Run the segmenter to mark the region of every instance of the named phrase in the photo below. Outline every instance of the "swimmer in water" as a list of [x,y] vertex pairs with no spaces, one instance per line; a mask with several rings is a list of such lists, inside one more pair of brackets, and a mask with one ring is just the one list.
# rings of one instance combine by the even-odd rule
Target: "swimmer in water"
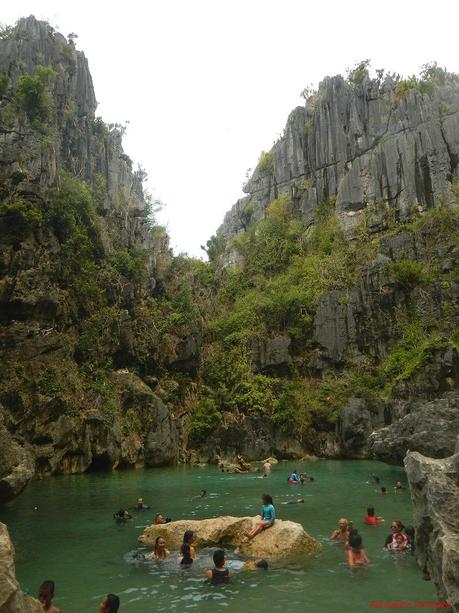
[[375,511],[374,507],[370,507],[368,508],[367,509],[367,514],[364,518],[364,523],[367,525],[372,526],[376,526],[384,523],[384,519],[375,515]]
[[144,504],[144,498],[142,497],[138,497],[137,500],[135,507],[136,510],[138,511],[142,511],[150,509],[150,506]]
[[61,610],[52,604],[52,600],[54,596],[55,585],[53,581],[47,580],[41,584],[39,592],[38,599],[46,613],[61,613]]
[[396,533],[392,542],[388,543],[387,548],[393,552],[401,552],[406,550],[408,546],[408,543],[405,537],[406,536],[401,533]]
[[181,552],[183,554],[182,550],[184,545],[188,545],[190,549],[189,548],[190,555],[193,560],[196,558],[196,550],[194,545],[196,540],[194,532],[190,530],[186,530],[183,537],[183,542]]
[[382,486],[384,487],[381,487],[380,494],[383,495],[387,495],[387,492],[386,487]]
[[299,478],[300,482],[300,483],[303,487],[305,483],[305,475],[302,473],[301,473]]
[[396,481],[394,488],[395,494],[403,489],[404,489],[400,480]]
[[202,498],[206,496],[207,494],[206,490],[204,489],[203,488],[200,492],[200,497]]
[[169,523],[172,521],[170,517],[163,518],[165,517],[161,514],[159,513],[155,515],[154,524],[158,525],[162,525],[168,523]]
[[104,597],[100,603],[99,608],[99,613],[117,613],[119,609],[120,604],[120,600],[118,596],[114,594],[109,594]]
[[152,553],[147,556],[151,559],[162,560],[166,559],[171,556],[169,551],[166,547],[166,542],[164,538],[160,536],[158,536],[155,541],[154,549]]
[[369,561],[367,557],[366,553],[363,547],[362,538],[360,535],[354,535],[349,541],[349,547],[347,550],[347,562],[350,567],[359,566],[363,566],[367,565]]
[[299,479],[296,468],[294,469],[288,479],[288,482],[297,484],[299,483]]
[[225,568],[225,552],[221,549],[217,549],[213,555],[214,568],[207,570],[206,573],[207,580],[213,585],[224,584],[228,583],[230,578],[231,572],[229,568]]
[[181,554],[178,559],[177,561],[179,565],[187,567],[193,564],[193,558],[191,555],[191,548],[189,544],[185,543],[183,543],[181,547],[180,554]]
[[126,510],[122,509],[121,508],[118,512],[113,515],[113,518],[118,521],[126,521],[133,518],[132,517]]
[[348,539],[349,524],[346,518],[340,518],[338,524],[338,528],[333,531],[330,536],[330,540],[340,540],[344,543],[347,543]]
[[294,500],[286,502],[283,504],[289,505],[296,504],[300,504],[304,503],[304,499],[303,498],[299,498],[296,500]]

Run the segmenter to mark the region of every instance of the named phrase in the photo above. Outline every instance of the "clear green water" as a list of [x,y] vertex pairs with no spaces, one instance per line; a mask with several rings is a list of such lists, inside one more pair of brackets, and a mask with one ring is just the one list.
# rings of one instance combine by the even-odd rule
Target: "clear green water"
[[[286,480],[293,463],[276,464],[270,478],[262,481],[251,475],[223,475],[215,468],[170,468],[53,478],[34,482],[19,497],[0,511],[0,519],[9,525],[17,553],[17,573],[22,585],[35,593],[41,581],[50,578],[55,580],[57,589],[55,603],[66,613],[96,612],[101,595],[111,591],[121,596],[121,612],[180,611],[184,610],[217,611],[226,607],[237,612],[277,611],[330,613],[372,610],[370,601],[435,600],[433,584],[423,581],[413,556],[407,555],[395,559],[383,549],[384,538],[390,530],[387,526],[372,528],[363,526],[363,518],[367,506],[373,504],[387,522],[397,517],[409,525],[412,516],[408,490],[396,496],[391,488],[398,478],[405,482],[402,469],[371,461],[318,461],[296,466],[315,477],[316,481],[303,487],[287,485]],[[322,553],[300,566],[274,567],[267,572],[239,572],[228,586],[208,586],[203,581],[203,573],[210,565],[210,551],[201,551],[196,564],[189,570],[178,569],[175,558],[167,562],[141,562],[133,557],[139,549],[137,537],[156,511],[177,518],[205,518],[224,514],[255,515],[260,509],[260,496],[265,490],[273,496],[279,518],[300,522],[309,533],[325,544]],[[352,519],[362,535],[371,564],[366,574],[352,573],[344,563],[342,546],[327,540],[340,515]],[[152,505],[152,512],[138,513],[133,521],[121,526],[115,524],[111,514],[120,507],[133,505],[137,495],[144,495],[146,502]],[[387,497],[377,494],[374,487],[365,483],[372,472],[377,473],[391,492]],[[305,497],[305,505],[282,505],[300,493]],[[202,487],[210,494],[204,500],[197,497]]]

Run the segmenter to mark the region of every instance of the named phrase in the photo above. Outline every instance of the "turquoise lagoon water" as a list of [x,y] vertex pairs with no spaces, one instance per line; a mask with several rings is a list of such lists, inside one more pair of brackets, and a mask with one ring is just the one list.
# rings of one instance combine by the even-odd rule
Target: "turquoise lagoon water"
[[[121,613],[164,611],[210,611],[309,613],[330,613],[374,610],[371,602],[436,601],[433,584],[423,580],[413,556],[405,553],[396,558],[382,548],[392,519],[400,519],[407,525],[413,521],[408,489],[396,495],[392,486],[398,478],[406,485],[403,469],[377,462],[319,460],[301,463],[282,462],[273,467],[272,475],[266,481],[251,475],[222,474],[216,467],[198,468],[181,467],[57,477],[31,483],[19,497],[0,510],[0,520],[7,523],[16,547],[18,577],[23,587],[35,594],[42,579],[53,579],[56,583],[55,603],[65,613],[88,613],[97,611],[100,598],[109,591],[121,597]],[[176,556],[165,562],[143,561],[137,538],[156,512],[176,518],[206,518],[221,515],[256,515],[260,508],[260,496],[265,491],[273,496],[279,518],[300,522],[310,534],[323,543],[323,552],[301,564],[271,567],[269,571],[242,571],[234,575],[230,584],[225,586],[209,586],[204,583],[203,574],[211,565],[211,550],[198,551],[199,557],[191,569],[183,570],[176,565]],[[367,572],[352,572],[345,566],[342,545],[327,540],[340,515],[352,520],[363,537],[370,564]],[[134,514],[136,518],[125,525],[117,525],[111,517],[119,507],[133,506],[138,495],[142,495],[153,510]],[[386,527],[365,527],[362,519],[368,505],[375,505],[377,514],[386,518]],[[288,485],[286,480],[290,470],[295,467],[316,479],[303,487]],[[365,484],[372,472],[378,474],[390,493],[386,497],[378,493],[376,486]],[[283,505],[299,495],[305,498],[305,505]],[[208,497],[199,499],[200,489],[207,489]]]

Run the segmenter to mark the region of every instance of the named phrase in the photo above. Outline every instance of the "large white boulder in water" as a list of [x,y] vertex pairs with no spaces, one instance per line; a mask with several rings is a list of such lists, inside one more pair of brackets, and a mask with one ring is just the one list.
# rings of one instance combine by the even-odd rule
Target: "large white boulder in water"
[[244,555],[271,560],[278,560],[289,561],[317,553],[321,550],[321,544],[309,535],[300,524],[290,521],[276,520],[274,526],[265,530],[247,543],[243,543],[244,533],[254,527],[256,523],[260,521],[260,517],[243,517],[224,516],[215,518],[200,520],[180,520],[161,525],[152,525],[146,528],[139,538],[140,543],[153,547],[156,537],[161,536],[165,538],[168,548],[178,549],[183,541],[183,535],[186,530],[192,530],[195,534],[197,548],[201,547],[218,546],[224,548],[238,548],[238,552]]
[[43,613],[43,609],[39,601],[23,594],[15,575],[14,554],[14,547],[11,541],[6,524],[0,523],[0,613]]

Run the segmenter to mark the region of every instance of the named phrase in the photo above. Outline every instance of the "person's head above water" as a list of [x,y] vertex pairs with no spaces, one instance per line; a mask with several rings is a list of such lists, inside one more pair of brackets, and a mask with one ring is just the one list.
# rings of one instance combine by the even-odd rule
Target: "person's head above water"
[[139,504],[143,504],[144,500],[144,498],[140,496],[140,497],[137,498],[137,503]]
[[402,531],[404,527],[401,521],[399,520],[393,520],[391,523],[391,530],[394,534],[398,533]]
[[225,554],[224,550],[220,549],[218,549],[214,552],[213,557],[213,561],[216,568],[221,568],[224,566],[225,560]]
[[347,519],[345,518],[340,518],[338,522],[338,526],[341,531],[347,530],[348,528],[349,523]]
[[296,502],[300,504],[300,503],[304,503],[304,499],[302,498],[298,498]]
[[386,487],[381,487],[381,492],[382,494],[386,494]]
[[194,540],[194,532],[191,530],[186,530],[183,537],[183,543],[185,543],[189,545],[191,545]]
[[200,492],[200,497],[205,497],[207,494],[206,490],[204,489],[203,488]]
[[259,559],[255,560],[255,565],[256,567],[264,570],[268,570],[268,562],[264,559]]
[[99,606],[99,613],[117,613],[120,605],[120,600],[118,596],[114,594],[109,594],[103,598]]
[[166,542],[163,536],[158,536],[155,541],[154,549],[155,553],[161,552],[165,550],[166,548]]
[[362,537],[358,534],[354,534],[349,540],[349,546],[353,549],[360,549],[362,546]]
[[273,500],[271,496],[267,494],[263,494],[262,499],[263,504],[266,505],[273,505]]
[[55,586],[54,581],[50,580],[45,580],[41,585],[39,590],[39,594],[38,598],[40,602],[44,607],[44,611],[51,606],[51,602],[54,595]]
[[375,511],[374,507],[368,507],[367,510],[367,515],[371,517],[375,516]]
[[163,515],[159,513],[155,515],[155,524],[165,524],[166,522]]
[[395,534],[395,541],[399,544],[404,543],[404,539],[405,541],[403,534],[400,532],[396,533]]

